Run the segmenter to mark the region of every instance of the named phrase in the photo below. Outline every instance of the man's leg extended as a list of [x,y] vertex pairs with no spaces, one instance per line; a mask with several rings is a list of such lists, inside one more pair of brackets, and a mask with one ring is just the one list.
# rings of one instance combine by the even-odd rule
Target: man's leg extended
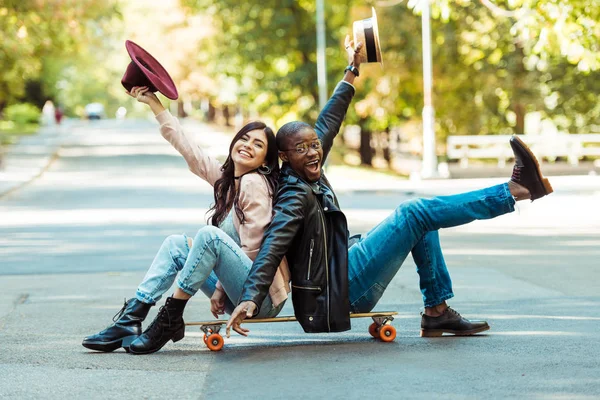
[[[461,225],[477,219],[488,219],[514,211],[514,200],[507,183],[485,189],[452,196],[443,196],[430,199],[415,199],[403,203],[381,223],[366,234],[353,246],[349,249],[349,297],[353,312],[367,312],[373,309],[387,286],[398,270],[408,254],[421,242],[428,232],[434,232],[441,228]],[[440,248],[438,256],[443,262],[435,264],[436,273],[447,276]],[[423,242],[423,249],[430,249],[430,239]],[[439,248],[439,241],[436,235],[433,240]],[[449,292],[451,295],[451,283],[448,281]]]

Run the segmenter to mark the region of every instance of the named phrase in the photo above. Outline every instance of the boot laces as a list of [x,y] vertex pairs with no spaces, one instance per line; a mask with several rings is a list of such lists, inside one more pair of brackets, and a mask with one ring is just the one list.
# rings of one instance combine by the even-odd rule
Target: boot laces
[[113,318],[113,322],[117,322],[117,320],[119,320],[124,313],[128,305],[128,303],[126,299],[124,299],[124,304],[122,308],[117,312]]
[[522,167],[516,164],[515,164],[511,178],[512,181],[516,182],[520,182],[521,180],[521,175]]
[[148,335],[152,336],[162,328],[161,322],[166,321],[169,329],[171,328],[171,320],[169,310],[165,305],[161,306],[157,315],[147,330]]
[[448,312],[453,315],[459,318],[462,318],[460,314],[456,311],[450,307],[447,307],[447,312]]

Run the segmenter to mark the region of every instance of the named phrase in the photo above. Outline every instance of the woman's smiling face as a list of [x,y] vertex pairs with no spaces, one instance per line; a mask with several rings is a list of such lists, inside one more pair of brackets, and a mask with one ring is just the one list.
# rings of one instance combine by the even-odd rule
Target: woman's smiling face
[[257,168],[265,163],[267,152],[267,140],[265,132],[262,130],[258,129],[249,132],[241,136],[233,145],[230,156],[234,164],[236,175],[237,176]]

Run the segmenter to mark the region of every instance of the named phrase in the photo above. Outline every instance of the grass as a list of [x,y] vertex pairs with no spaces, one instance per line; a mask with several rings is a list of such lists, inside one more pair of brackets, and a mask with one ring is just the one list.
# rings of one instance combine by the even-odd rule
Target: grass
[[32,124],[18,125],[11,121],[0,121],[0,145],[12,144],[16,142],[17,138],[21,136],[26,136],[35,134],[39,129],[39,124]]

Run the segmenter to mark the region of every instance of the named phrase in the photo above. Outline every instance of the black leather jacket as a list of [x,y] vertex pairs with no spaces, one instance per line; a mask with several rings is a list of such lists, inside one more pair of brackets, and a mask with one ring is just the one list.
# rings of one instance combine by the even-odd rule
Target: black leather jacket
[[[348,235],[347,222],[328,181],[323,174],[318,182],[318,189],[301,179],[288,164],[284,163],[280,174],[279,187],[274,204],[274,218],[265,233],[263,242],[244,286],[240,301],[252,301],[259,307],[263,302],[281,259],[286,255],[292,279],[292,299],[296,318],[306,332],[338,332],[350,329],[348,290]],[[354,86],[341,82],[319,116],[314,129],[323,143],[323,163],[332,146],[354,94]]]

